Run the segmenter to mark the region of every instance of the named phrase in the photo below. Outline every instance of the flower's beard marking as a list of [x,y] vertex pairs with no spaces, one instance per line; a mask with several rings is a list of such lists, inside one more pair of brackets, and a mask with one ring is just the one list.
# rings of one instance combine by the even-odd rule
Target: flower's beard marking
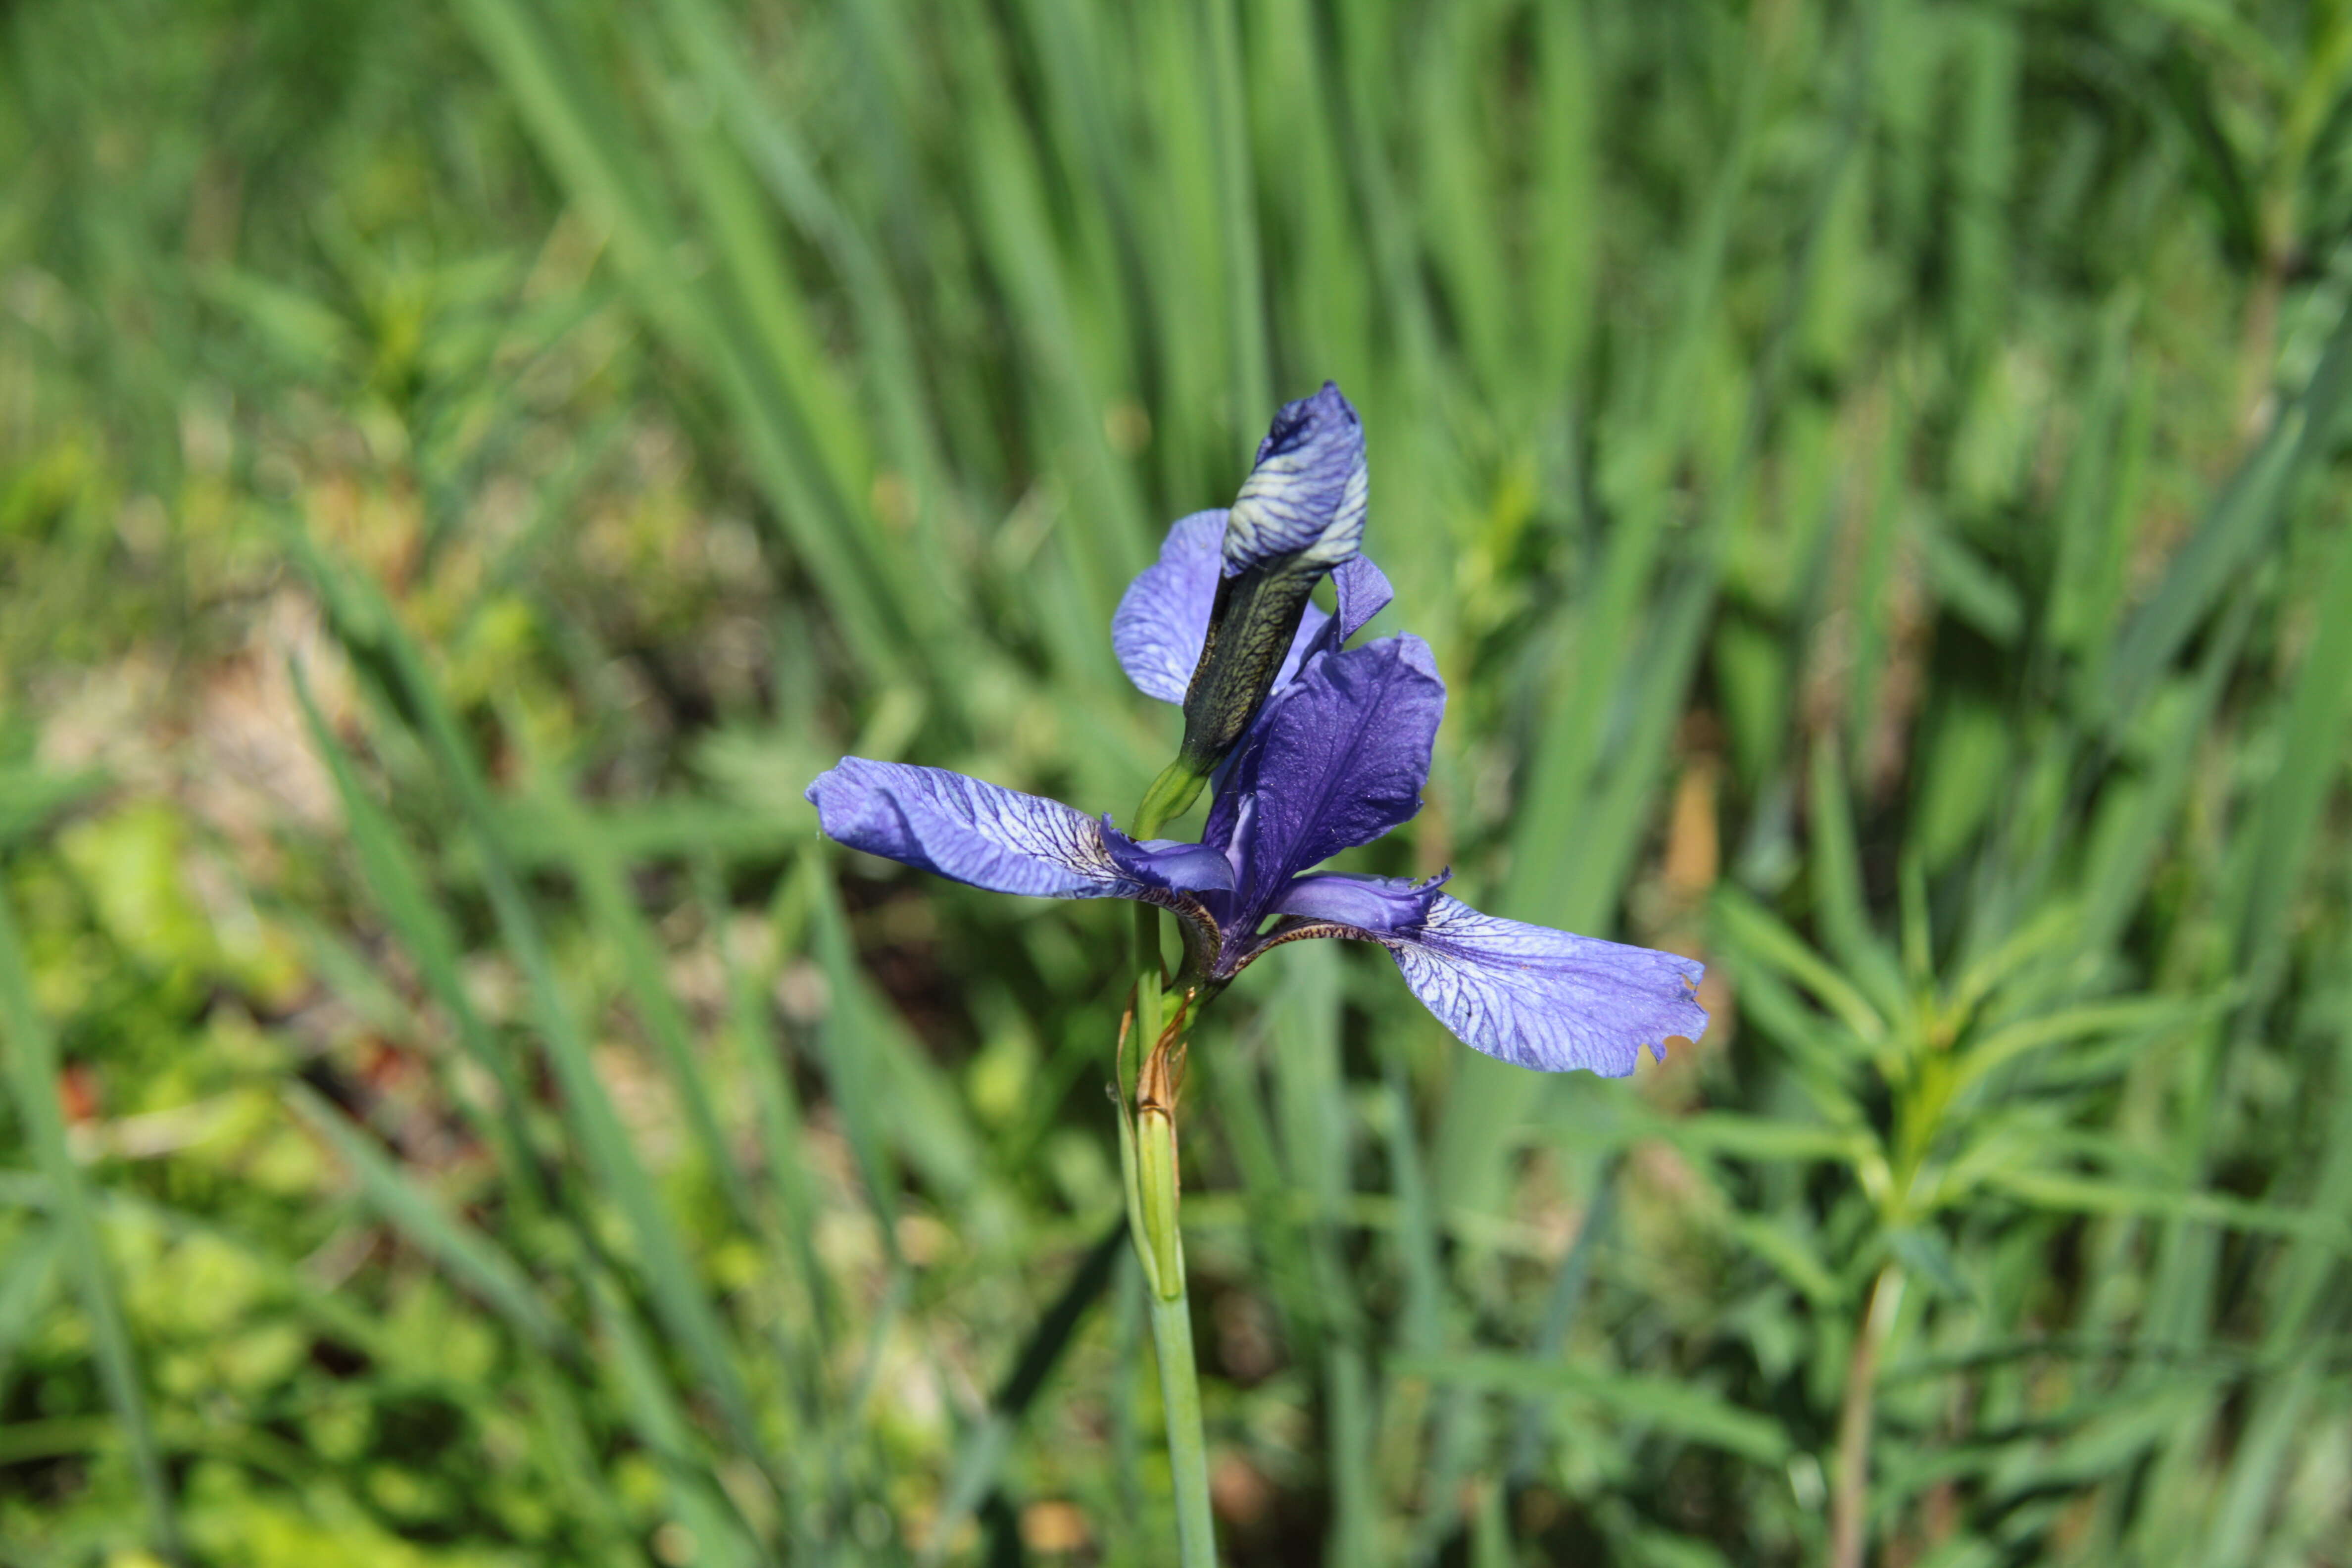
[[1272,948],[1299,940],[1330,937],[1379,942],[1386,940],[1379,933],[1335,922],[1298,917],[1283,917],[1265,931],[1229,944],[1218,956],[1209,973],[1212,981],[1222,986]]

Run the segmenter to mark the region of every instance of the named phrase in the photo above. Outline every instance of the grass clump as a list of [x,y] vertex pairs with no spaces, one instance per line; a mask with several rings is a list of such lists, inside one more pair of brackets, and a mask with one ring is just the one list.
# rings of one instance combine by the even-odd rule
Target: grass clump
[[1199,1041],[1186,1236],[1223,1533],[1235,1563],[2313,1563],[2351,1551],[2344,1265],[2352,1173],[2345,758],[2352,700],[2346,22],[2322,7],[1259,5],[547,4],[159,7],[107,0],[0,17],[0,1540],[24,1563],[1164,1561],[1168,1485],[1101,1086],[1120,998],[1119,922],[1096,905],[1019,908],[825,854],[799,790],[838,753],[925,760],[1105,810],[1136,798],[1175,738],[1111,665],[1103,628],[1167,520],[1229,495],[1267,407],[1336,376],[1372,433],[1372,547],[1454,686],[1426,809],[1361,868],[1456,874],[1482,908],[1706,957],[1709,1038],[1627,1084],[1528,1079],[1460,1051],[1361,953],[1303,950]]

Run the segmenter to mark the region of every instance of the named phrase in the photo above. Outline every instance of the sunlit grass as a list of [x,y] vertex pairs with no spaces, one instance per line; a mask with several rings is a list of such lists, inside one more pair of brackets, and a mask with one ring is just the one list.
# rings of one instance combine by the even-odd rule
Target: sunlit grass
[[1373,553],[1453,683],[1425,811],[1363,868],[1455,874],[1482,908],[1705,956],[1709,1037],[1628,1083],[1530,1078],[1461,1050],[1361,952],[1253,969],[1192,1053],[1184,1213],[1222,1529],[1236,1563],[2326,1563],[2347,1552],[2344,1256],[2352,1189],[2344,763],[2352,694],[2346,22],[2256,8],[1375,5],[795,7],[464,0],[425,16],[352,6],[19,5],[0,26],[0,1042],[10,1060],[0,1232],[0,1554],[35,1563],[132,1563],[173,1540],[214,1563],[1171,1561],[1160,1426],[1102,1091],[1119,1002],[1122,921],[1096,905],[1017,907],[822,848],[800,789],[842,752],[942,764],[1106,811],[1134,801],[1176,737],[1108,658],[1109,608],[1175,515],[1228,500],[1273,401],[1338,377],[1370,433]]

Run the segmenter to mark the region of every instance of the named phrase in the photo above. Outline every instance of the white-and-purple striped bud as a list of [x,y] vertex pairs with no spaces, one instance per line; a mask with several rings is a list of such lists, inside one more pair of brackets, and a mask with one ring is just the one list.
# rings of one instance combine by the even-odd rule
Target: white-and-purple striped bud
[[1178,766],[1203,779],[1241,738],[1272,687],[1301,623],[1315,584],[1327,574],[1356,559],[1366,521],[1368,482],[1361,419],[1333,382],[1314,395],[1283,405],[1260,446],[1256,462],[1228,513],[1221,548],[1221,575],[1202,647],[1182,703],[1186,726]]
[[1259,447],[1255,463],[1229,511],[1222,548],[1223,575],[1230,578],[1275,563],[1293,564],[1320,573],[1334,569],[1358,553],[1367,516],[1368,474],[1360,418],[1335,384],[1328,381],[1315,395],[1284,405]]

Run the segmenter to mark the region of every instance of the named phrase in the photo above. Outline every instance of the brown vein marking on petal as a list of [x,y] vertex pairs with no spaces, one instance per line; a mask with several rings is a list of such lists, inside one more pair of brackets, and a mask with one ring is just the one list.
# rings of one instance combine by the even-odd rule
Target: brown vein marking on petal
[[1214,952],[1223,940],[1220,925],[1201,902],[1187,893],[1169,889],[1145,888],[1130,896],[1140,901],[1166,909],[1182,918],[1192,929],[1187,934],[1189,941],[1197,936],[1204,952]]
[[1394,939],[1360,928],[1335,921],[1294,916],[1283,919],[1267,933],[1238,947],[1237,952],[1221,960],[1216,975],[1219,980],[1229,980],[1270,948],[1298,940],[1327,937],[1371,942],[1388,944]]

